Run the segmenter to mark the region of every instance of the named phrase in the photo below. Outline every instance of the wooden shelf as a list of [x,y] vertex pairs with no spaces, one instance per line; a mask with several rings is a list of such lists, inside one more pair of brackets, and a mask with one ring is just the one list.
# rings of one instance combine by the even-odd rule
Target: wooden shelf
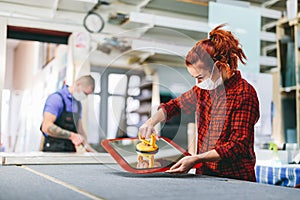
[[287,93],[292,92],[297,90],[297,86],[291,86],[289,87],[282,87],[280,88],[280,92],[284,92]]
[[[300,54],[299,49],[300,38],[298,36],[300,33],[300,16],[299,13],[297,18],[289,20],[286,18],[279,19],[276,25],[278,69],[274,76],[274,93],[273,97],[275,114],[273,120],[273,137],[275,141],[280,143],[295,142],[300,143],[300,84],[299,57]],[[289,86],[282,87],[282,85],[293,85]],[[292,131],[293,136],[289,135]],[[295,131],[297,135],[294,135]],[[290,139],[296,137],[296,139]]]

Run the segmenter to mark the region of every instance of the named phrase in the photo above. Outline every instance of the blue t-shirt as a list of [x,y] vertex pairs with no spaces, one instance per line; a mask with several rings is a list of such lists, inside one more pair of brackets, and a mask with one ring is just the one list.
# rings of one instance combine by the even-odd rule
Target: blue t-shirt
[[[64,107],[62,99],[60,95],[56,93],[52,94],[47,98],[44,108],[43,113],[48,112],[56,116],[57,120],[58,119],[62,112]],[[73,100],[72,96],[68,89],[68,86],[64,84],[63,88],[58,91],[56,92],[58,92],[63,96],[66,108],[65,108],[67,112],[70,112],[77,113],[79,108],[79,117],[81,120],[82,111],[78,106],[78,105],[77,101]]]

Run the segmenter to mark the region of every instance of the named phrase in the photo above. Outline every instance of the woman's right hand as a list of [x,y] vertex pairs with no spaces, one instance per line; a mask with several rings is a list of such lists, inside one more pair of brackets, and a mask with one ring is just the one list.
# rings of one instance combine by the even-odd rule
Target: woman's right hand
[[139,133],[141,138],[146,139],[151,137],[149,136],[153,133],[155,133],[157,136],[156,131],[154,128],[154,126],[151,122],[151,119],[147,120],[139,129]]
[[163,110],[160,108],[155,114],[142,125],[139,129],[139,133],[141,138],[144,139],[150,138],[151,134],[155,133],[157,140],[159,139],[158,136],[157,132],[154,128],[155,125],[161,122],[166,120],[166,115],[165,115]]

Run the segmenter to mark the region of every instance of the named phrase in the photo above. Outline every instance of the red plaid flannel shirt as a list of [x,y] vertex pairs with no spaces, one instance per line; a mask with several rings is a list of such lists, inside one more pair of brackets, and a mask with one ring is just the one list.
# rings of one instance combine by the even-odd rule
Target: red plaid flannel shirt
[[259,118],[259,103],[255,89],[245,80],[241,76],[240,72],[236,71],[230,79],[225,81],[223,85],[212,91],[203,90],[195,86],[190,90],[184,93],[178,97],[160,106],[164,111],[168,120],[182,111],[188,113],[196,112],[198,135],[198,143],[197,152],[202,153],[214,149],[217,151],[222,160],[215,162],[208,162],[202,163],[202,167],[197,169],[197,173],[216,176],[252,181],[256,181],[254,168],[256,159],[254,151],[254,126]]

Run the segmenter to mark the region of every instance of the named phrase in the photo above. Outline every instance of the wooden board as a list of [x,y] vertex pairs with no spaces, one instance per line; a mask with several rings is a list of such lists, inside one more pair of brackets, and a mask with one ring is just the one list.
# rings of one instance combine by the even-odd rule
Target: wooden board
[[31,165],[38,164],[114,164],[116,163],[112,157],[107,153],[57,153],[35,152],[31,152],[29,153],[0,153],[0,157],[2,158],[2,165],[24,165],[33,164]]

